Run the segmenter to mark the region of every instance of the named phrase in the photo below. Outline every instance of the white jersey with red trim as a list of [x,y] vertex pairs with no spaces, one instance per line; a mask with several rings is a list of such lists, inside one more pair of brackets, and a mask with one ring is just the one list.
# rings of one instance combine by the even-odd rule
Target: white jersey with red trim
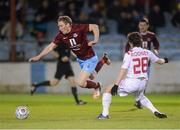
[[148,79],[147,68],[148,70],[148,64],[149,60],[154,63],[155,62],[159,59],[159,58],[150,51],[146,49],[144,49],[140,47],[135,47],[126,53],[125,54],[121,68],[129,70],[127,72],[127,78],[140,78],[144,77],[144,78]]

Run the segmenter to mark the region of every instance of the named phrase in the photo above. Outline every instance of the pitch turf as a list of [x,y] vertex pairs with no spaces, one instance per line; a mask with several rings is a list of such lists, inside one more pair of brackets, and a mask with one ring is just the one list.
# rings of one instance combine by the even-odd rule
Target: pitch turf
[[[17,129],[23,128],[24,129],[30,128],[31,129],[42,129],[46,128],[53,129],[63,129],[67,128],[72,129],[108,129],[121,128],[126,129],[131,128],[138,129],[142,128],[147,129],[167,129],[180,128],[180,94],[155,94],[147,95],[149,98],[160,111],[164,112],[168,115],[168,119],[159,119],[154,116],[150,111],[146,109],[138,110],[133,106],[134,101],[132,96],[123,98],[117,96],[112,98],[113,100],[110,112],[110,119],[106,120],[97,120],[96,117],[101,111],[101,100],[93,100],[90,95],[82,95],[81,98],[89,103],[83,106],[76,106],[71,95],[58,95],[38,94],[31,96],[27,94],[0,94],[0,129],[8,129],[12,128]],[[15,108],[20,105],[27,105],[30,110],[30,117],[25,120],[17,120],[15,117]]]

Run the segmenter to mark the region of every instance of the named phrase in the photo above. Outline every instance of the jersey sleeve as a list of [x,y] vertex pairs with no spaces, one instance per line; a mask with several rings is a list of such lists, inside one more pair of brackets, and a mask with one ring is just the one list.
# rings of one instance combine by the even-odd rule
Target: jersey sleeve
[[79,27],[82,31],[87,32],[89,31],[89,24],[79,24]]
[[129,67],[131,61],[131,57],[130,54],[126,53],[125,53],[122,66],[121,67],[121,68],[126,69]]
[[154,33],[153,37],[152,41],[153,39],[153,45],[154,49],[159,50],[159,46],[160,46],[156,36],[155,35]]
[[151,62],[155,63],[158,59],[159,61],[159,59],[155,54],[150,51],[149,50],[149,55]]
[[56,45],[61,43],[62,41],[62,36],[61,38],[60,33],[58,33],[55,37],[52,42],[56,44]]

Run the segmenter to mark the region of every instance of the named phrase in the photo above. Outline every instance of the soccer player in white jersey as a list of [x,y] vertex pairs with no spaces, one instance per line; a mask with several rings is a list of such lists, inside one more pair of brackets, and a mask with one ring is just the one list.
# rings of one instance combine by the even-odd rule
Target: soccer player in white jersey
[[119,74],[115,83],[114,82],[114,86],[112,85],[106,88],[102,98],[103,111],[102,112],[97,118],[98,119],[108,119],[109,117],[109,110],[112,98],[112,95],[116,95],[118,92],[119,96],[126,96],[131,93],[135,95],[135,100],[139,100],[141,102],[142,106],[148,108],[156,117],[161,118],[167,118],[167,115],[160,112],[155,108],[151,102],[144,94],[145,86],[148,79],[147,69],[149,60],[154,63],[160,64],[168,63],[168,59],[167,58],[161,59],[163,58],[159,58],[153,53],[149,50],[141,48],[141,45],[142,39],[139,33],[137,32],[133,32],[128,35],[128,42],[130,45],[131,49],[126,53],[125,54],[121,68]]

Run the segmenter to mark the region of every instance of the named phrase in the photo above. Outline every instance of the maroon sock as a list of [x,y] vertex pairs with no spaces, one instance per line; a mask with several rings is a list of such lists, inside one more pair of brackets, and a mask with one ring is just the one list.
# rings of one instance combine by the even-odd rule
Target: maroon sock
[[96,66],[95,71],[98,73],[101,69],[104,64],[104,60],[102,59],[101,59]]
[[99,88],[100,84],[99,86],[99,83],[93,82],[95,81],[87,80],[87,83],[86,88],[90,88],[88,89],[95,88],[93,89]]

